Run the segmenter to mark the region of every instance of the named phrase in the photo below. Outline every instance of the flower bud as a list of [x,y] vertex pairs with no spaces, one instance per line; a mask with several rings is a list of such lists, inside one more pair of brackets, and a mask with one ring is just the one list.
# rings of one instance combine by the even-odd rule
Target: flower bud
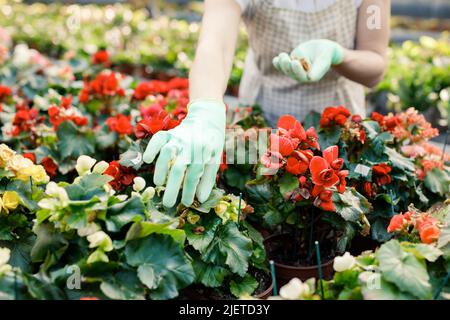
[[145,180],[141,177],[135,177],[133,180],[134,184],[133,185],[133,190],[137,192],[139,192],[143,190],[145,188],[146,184]]
[[85,155],[81,155],[77,160],[76,166],[75,168],[79,175],[81,176],[89,172],[96,162],[96,160],[90,157]]
[[337,272],[342,272],[351,269],[356,263],[356,259],[348,252],[344,252],[346,253],[342,256],[335,257],[333,265],[334,270]]
[[101,174],[103,174],[105,170],[109,167],[109,164],[105,161],[99,161],[93,168],[93,172]]
[[154,197],[155,193],[155,188],[152,187],[148,187],[143,191],[142,196],[145,201],[149,201],[150,200]]
[[98,231],[88,236],[87,239],[89,242],[89,248],[94,248],[98,247],[102,249],[106,252],[114,250],[113,249],[113,247],[111,238],[103,231]]

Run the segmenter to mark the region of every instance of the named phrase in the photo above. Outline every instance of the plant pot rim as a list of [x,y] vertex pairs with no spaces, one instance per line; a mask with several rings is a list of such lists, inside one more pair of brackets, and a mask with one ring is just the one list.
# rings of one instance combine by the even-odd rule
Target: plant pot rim
[[271,296],[272,296],[273,288],[273,281],[271,281],[270,284],[270,286],[264,291],[256,295],[253,296],[256,298],[262,299],[266,299]]
[[[312,270],[316,269],[319,265],[307,266],[297,266],[287,265],[280,262],[278,262],[274,260],[275,265],[279,266],[286,269],[293,270]],[[289,235],[288,233],[283,233],[285,234],[275,234],[271,235],[265,239],[264,238],[264,243],[269,242],[274,239]],[[334,263],[334,258],[333,258],[329,260],[329,261],[321,263],[321,267],[327,267]]]

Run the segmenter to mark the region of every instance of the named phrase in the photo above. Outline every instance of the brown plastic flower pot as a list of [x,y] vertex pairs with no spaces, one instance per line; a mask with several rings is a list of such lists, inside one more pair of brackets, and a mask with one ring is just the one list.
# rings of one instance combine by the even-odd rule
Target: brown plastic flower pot
[[254,297],[256,298],[265,300],[271,296],[272,296],[273,292],[273,282],[271,282],[270,286],[264,291],[259,294],[255,295]]
[[[288,265],[278,262],[274,259],[275,265],[276,276],[279,286],[283,285],[290,281],[293,278],[298,278],[303,281],[313,278],[319,279],[319,269],[317,265],[311,266],[294,266]],[[278,235],[273,235],[265,239],[264,243],[269,256],[270,257],[273,246],[275,243],[279,243],[286,244],[292,241],[289,237],[289,235],[283,234],[276,234]],[[333,266],[334,258],[321,264],[322,274],[324,279],[328,280],[332,278],[334,273]]]

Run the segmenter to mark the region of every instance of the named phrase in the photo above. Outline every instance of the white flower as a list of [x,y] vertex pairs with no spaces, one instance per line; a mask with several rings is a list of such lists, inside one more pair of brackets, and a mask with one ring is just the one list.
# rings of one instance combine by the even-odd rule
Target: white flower
[[88,248],[94,248],[98,247],[102,249],[106,252],[113,250],[113,247],[111,238],[103,231],[98,231],[86,237],[90,244]]
[[339,257],[335,257],[333,265],[334,270],[337,272],[342,272],[350,269],[356,264],[356,260],[349,252],[345,252],[345,254],[344,255]]
[[46,188],[45,193],[50,196],[60,199],[64,200],[68,200],[68,196],[66,190],[63,188],[57,185],[58,184],[53,181],[51,181],[47,184]]
[[109,167],[109,164],[105,161],[99,161],[93,168],[93,172],[101,174],[103,174],[105,170]]
[[7,264],[10,258],[10,249],[6,248],[0,248],[0,267]]
[[79,229],[77,231],[78,236],[82,237],[86,237],[102,229],[95,223],[89,223],[87,226]]
[[154,197],[155,193],[155,188],[151,187],[147,187],[142,193],[142,197],[145,202],[149,201],[150,200]]
[[134,184],[133,185],[133,190],[137,192],[139,192],[143,190],[145,188],[146,184],[145,180],[141,177],[135,177],[133,180]]
[[85,155],[81,155],[77,160],[76,167],[75,166],[77,173],[81,176],[89,172],[96,162],[96,160],[90,157]]
[[26,44],[17,44],[14,50],[12,62],[14,66],[18,67],[22,67],[28,65],[30,62],[32,56],[32,52],[28,47]]
[[283,299],[292,300],[298,300],[307,295],[311,292],[310,291],[308,284],[304,283],[299,279],[297,278],[293,278],[284,286],[280,288],[280,295]]
[[116,196],[118,200],[122,201],[122,202],[127,200],[128,196],[129,195],[123,194],[122,195],[118,195]]

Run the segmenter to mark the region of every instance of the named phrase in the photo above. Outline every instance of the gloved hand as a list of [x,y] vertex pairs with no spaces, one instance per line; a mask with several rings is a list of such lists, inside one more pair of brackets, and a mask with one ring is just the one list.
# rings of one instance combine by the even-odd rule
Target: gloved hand
[[343,62],[344,56],[344,51],[343,47],[334,41],[321,39],[323,40],[312,40],[302,43],[291,52],[290,56],[286,53],[282,53],[273,59],[273,64],[275,68],[297,81],[307,83],[320,81],[330,69],[332,65],[337,65]]
[[188,105],[188,112],[186,117],[178,127],[168,131],[160,131],[152,137],[143,155],[143,160],[147,163],[152,163],[159,152],[159,156],[156,162],[154,176],[154,183],[159,186],[163,185],[167,182],[162,204],[169,208],[175,205],[180,188],[184,178],[182,197],[182,203],[189,207],[193,202],[195,194],[200,202],[204,202],[209,196],[215,183],[216,177],[222,157],[225,136],[226,110],[224,103],[213,100],[198,100]]

